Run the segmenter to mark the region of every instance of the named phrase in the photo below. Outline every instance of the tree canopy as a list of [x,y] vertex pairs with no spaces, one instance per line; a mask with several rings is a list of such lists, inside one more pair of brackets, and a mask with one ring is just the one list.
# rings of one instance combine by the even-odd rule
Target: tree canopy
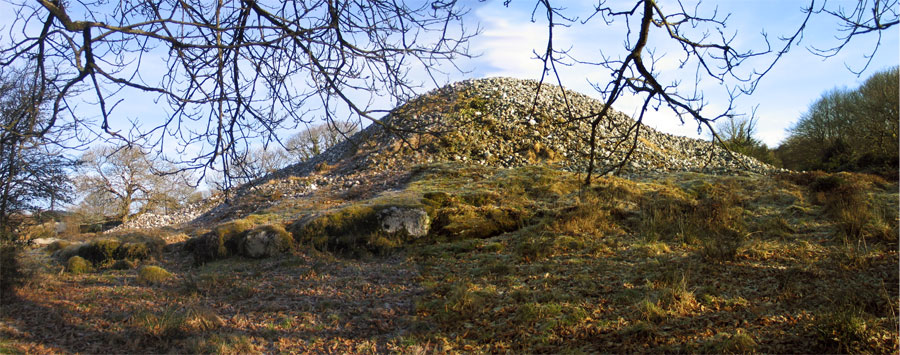
[[843,170],[872,172],[897,177],[899,147],[898,136],[900,97],[900,71],[896,68],[874,74],[857,89],[838,88],[825,92],[818,100],[811,104],[808,110],[790,130],[790,135],[778,150],[786,167],[799,170],[815,170],[838,171]]

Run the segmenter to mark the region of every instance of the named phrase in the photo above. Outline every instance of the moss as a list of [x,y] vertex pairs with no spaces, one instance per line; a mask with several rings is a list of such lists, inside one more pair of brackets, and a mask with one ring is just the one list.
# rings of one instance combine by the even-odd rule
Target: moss
[[66,265],[66,271],[73,274],[79,274],[88,272],[91,270],[91,266],[86,259],[76,255],[69,258]]
[[[163,237],[165,236],[165,232],[161,231],[147,232],[149,231],[143,231],[139,232],[133,232],[116,235],[116,238],[123,242],[123,247],[129,243],[141,244],[144,246],[140,249],[146,248],[145,258],[149,258],[154,257],[159,258],[166,243]],[[127,250],[123,250],[123,253],[127,253]]]
[[378,232],[380,227],[378,221],[378,208],[365,205],[351,205],[338,211],[320,216],[307,223],[299,222],[292,224],[289,228],[298,243],[312,246],[317,249],[355,257],[359,257],[371,254],[382,254],[394,248],[399,243],[393,243],[389,237]]
[[522,227],[529,214],[519,208],[490,206],[475,207],[467,205],[460,205],[455,207],[441,209],[435,212],[435,216],[432,225],[435,234],[442,235],[451,240],[474,239],[486,239],[507,232],[516,230]]
[[127,259],[136,260],[134,259],[142,260],[150,258],[151,254],[150,249],[146,243],[124,243],[117,249],[115,255],[116,259]]
[[110,262],[115,259],[116,252],[121,244],[120,240],[112,239],[99,239],[91,242],[87,244],[78,251],[78,255],[79,255],[91,262],[95,265],[99,265]]
[[250,219],[239,219],[224,223],[219,225],[214,228],[213,232],[221,238],[230,239],[234,237],[244,233],[251,229],[256,224]]
[[[287,230],[291,233],[298,244],[310,246],[318,250],[331,252],[350,257],[361,257],[373,255],[384,255],[404,246],[414,240],[425,240],[421,237],[410,236],[404,227],[394,232],[386,232],[381,225],[381,214],[389,209],[423,208],[418,197],[402,196],[389,196],[347,206],[340,209],[323,214],[309,217],[296,221],[288,226]],[[426,213],[433,208],[425,207]]]
[[160,267],[156,266],[147,265],[142,267],[138,270],[138,274],[137,281],[146,284],[154,284],[161,283],[171,278],[172,274],[166,270]]
[[211,232],[188,240],[185,245],[185,250],[191,253],[197,265],[228,257],[234,254],[234,250],[229,250],[226,245],[226,240],[213,232]]
[[254,219],[239,219],[223,223],[217,226],[210,232],[186,241],[185,246],[185,250],[191,253],[197,265],[212,261],[229,257],[240,253],[240,249],[243,236],[255,226]]
[[[286,231],[282,225],[278,224],[268,224],[256,227],[247,233],[241,243],[241,254],[250,257],[263,257],[272,254],[286,252],[294,248],[294,240],[292,235]],[[264,241],[265,246],[258,246],[266,249],[264,253],[260,255],[252,255],[247,244],[251,242],[250,237],[262,233],[272,238]]]

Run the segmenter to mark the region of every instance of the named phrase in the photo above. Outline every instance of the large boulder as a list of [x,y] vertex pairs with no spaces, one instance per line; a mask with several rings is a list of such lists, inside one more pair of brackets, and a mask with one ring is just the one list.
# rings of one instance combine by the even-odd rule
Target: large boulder
[[280,254],[290,250],[293,246],[293,238],[281,225],[264,225],[255,228],[247,233],[242,240],[241,250],[241,254],[247,257],[254,258],[264,258]]
[[427,213],[423,209],[418,208],[389,207],[380,212],[380,216],[381,227],[384,232],[393,234],[404,230],[408,236],[417,238],[427,235],[429,231],[431,221]]

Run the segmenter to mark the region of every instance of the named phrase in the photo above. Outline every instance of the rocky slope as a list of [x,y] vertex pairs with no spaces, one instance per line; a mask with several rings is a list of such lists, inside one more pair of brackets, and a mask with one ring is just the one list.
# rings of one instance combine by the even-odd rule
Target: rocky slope
[[[489,78],[458,82],[430,92],[396,109],[382,120],[373,124],[344,143],[305,163],[287,169],[282,173],[303,176],[322,163],[339,166],[343,172],[365,169],[384,170],[426,162],[459,161],[498,167],[514,167],[540,163],[547,163],[578,172],[586,167],[589,148],[590,125],[585,119],[571,121],[570,117],[583,118],[600,111],[603,103],[590,97],[552,85],[544,84],[535,102],[536,81],[507,78]],[[598,163],[601,170],[619,163],[636,140],[635,150],[622,171],[631,173],[680,171],[727,172],[749,171],[763,173],[771,171],[773,167],[743,155],[731,153],[706,141],[666,134],[642,125],[635,125],[634,119],[614,110],[598,127]]]
[[[149,215],[127,224],[122,228],[148,228],[187,222],[204,213],[201,219],[216,221],[231,215],[240,215],[255,207],[240,197],[249,194],[295,199],[325,192],[340,192],[378,185],[378,189],[386,189],[401,181],[414,165],[426,163],[451,162],[508,168],[544,163],[568,171],[584,171],[588,163],[590,125],[584,118],[601,111],[602,103],[585,95],[544,83],[536,97],[538,81],[507,78],[488,78],[458,82],[430,92],[397,108],[385,117],[338,145],[306,162],[289,167],[239,189],[234,203],[221,205],[209,211],[191,207],[168,216]],[[596,171],[604,171],[619,164],[633,145],[634,150],[620,172],[628,174],[663,173],[681,171],[716,173],[765,173],[773,171],[773,167],[737,153],[731,153],[706,141],[666,134],[636,123],[634,119],[613,110],[598,128]]]

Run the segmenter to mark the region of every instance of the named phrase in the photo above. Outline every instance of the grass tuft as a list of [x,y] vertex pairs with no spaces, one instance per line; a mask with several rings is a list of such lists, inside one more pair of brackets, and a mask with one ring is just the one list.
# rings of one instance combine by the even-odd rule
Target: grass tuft
[[166,281],[173,276],[170,272],[162,268],[157,266],[148,265],[142,267],[138,270],[138,274],[137,281],[141,283],[148,284],[158,284]]
[[69,258],[66,264],[66,270],[70,273],[75,274],[79,274],[89,272],[92,270],[90,263],[86,259],[76,255]]

